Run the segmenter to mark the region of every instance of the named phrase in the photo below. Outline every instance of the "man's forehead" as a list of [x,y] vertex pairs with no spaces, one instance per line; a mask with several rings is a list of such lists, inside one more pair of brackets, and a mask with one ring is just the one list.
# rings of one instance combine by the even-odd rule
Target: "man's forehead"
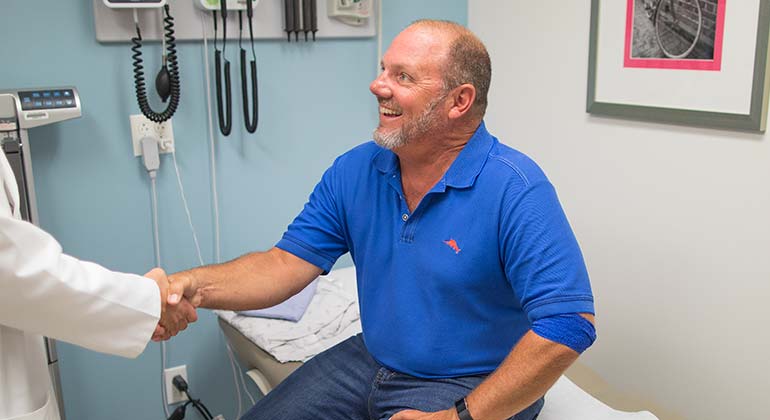
[[415,67],[419,67],[430,66],[441,62],[448,52],[448,37],[444,34],[438,31],[420,28],[407,28],[395,38],[383,57],[382,61],[384,65],[394,66]]
[[442,31],[437,29],[425,26],[412,26],[399,33],[393,41],[391,47],[399,47],[409,49],[416,53],[421,52],[435,54],[441,54],[446,50],[450,39],[450,35],[446,31]]

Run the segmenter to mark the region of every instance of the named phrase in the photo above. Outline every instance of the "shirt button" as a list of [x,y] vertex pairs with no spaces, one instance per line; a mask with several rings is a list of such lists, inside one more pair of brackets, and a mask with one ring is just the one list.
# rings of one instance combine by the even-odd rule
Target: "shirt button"
[[402,215],[402,219],[403,221],[407,221],[409,217],[408,214],[407,215],[406,213]]

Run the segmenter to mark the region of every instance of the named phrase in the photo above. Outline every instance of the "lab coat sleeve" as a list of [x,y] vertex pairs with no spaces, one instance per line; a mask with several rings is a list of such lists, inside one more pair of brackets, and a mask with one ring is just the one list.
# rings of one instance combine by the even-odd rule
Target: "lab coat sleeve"
[[61,245],[50,235],[32,224],[13,218],[7,201],[0,198],[0,324],[21,330],[43,335],[98,351],[128,357],[136,357],[144,350],[158,322],[160,313],[160,291],[153,280],[137,275],[114,272],[94,263],[82,261],[62,253]]

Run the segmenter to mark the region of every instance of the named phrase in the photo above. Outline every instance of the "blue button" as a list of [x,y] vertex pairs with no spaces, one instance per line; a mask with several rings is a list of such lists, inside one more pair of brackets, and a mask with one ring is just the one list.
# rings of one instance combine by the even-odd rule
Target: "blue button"
[[35,107],[43,107],[43,102],[38,100],[39,101],[35,101],[34,104]]
[[45,106],[48,107],[53,107],[53,101],[51,100],[45,100],[44,103]]
[[68,99],[64,101],[67,106],[71,106],[74,105],[74,101],[72,99]]
[[42,95],[38,92],[33,92],[32,95],[32,97],[36,98],[40,98],[41,96]]
[[23,102],[24,103],[31,103],[31,98],[29,97],[24,97],[22,98]]
[[60,100],[56,100],[55,103],[56,107],[63,107],[64,105],[64,101]]
[[43,92],[43,97],[51,97],[51,92],[45,91],[47,92]]
[[56,97],[61,97],[61,92],[59,91],[55,91],[54,93],[53,91],[53,96]]
[[68,97],[72,95],[71,91],[67,90],[68,91],[64,91],[63,93],[65,97]]

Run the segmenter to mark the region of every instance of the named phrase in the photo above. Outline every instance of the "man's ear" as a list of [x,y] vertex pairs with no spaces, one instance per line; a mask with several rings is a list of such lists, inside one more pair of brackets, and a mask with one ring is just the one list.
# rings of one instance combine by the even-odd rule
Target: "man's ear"
[[476,91],[475,87],[471,84],[466,83],[456,87],[451,95],[453,102],[448,115],[450,119],[458,119],[467,114],[475,101]]

